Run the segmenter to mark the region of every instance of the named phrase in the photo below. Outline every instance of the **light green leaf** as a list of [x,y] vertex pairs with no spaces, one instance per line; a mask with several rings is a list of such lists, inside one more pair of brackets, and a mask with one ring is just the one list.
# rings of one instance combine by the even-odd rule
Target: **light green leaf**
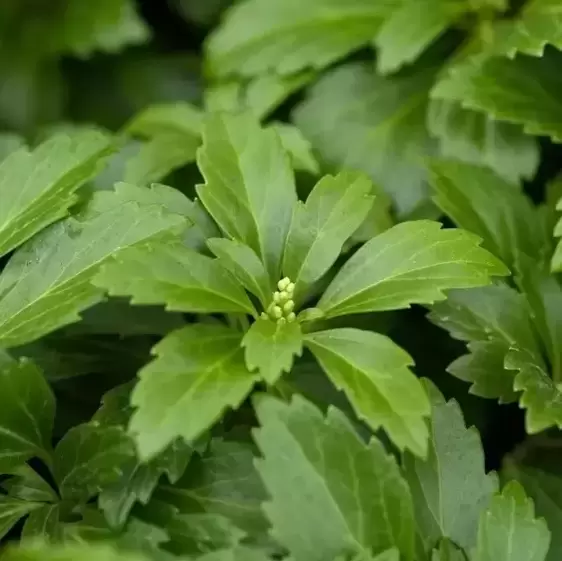
[[252,325],[243,338],[242,345],[245,349],[245,358],[247,367],[251,371],[258,370],[260,375],[268,384],[273,385],[277,382],[282,374],[290,370],[295,356],[301,356],[302,352],[303,336],[299,322],[278,323],[269,319],[259,318]]
[[196,558],[194,561],[270,561],[271,559],[267,554],[259,550],[242,546],[240,546],[233,548],[220,550],[202,555]]
[[304,203],[298,202],[294,211],[283,258],[283,274],[289,277],[295,284],[295,295],[297,299],[303,299],[312,285],[326,273],[335,262],[348,238],[358,229],[366,218],[373,203],[373,198],[370,194],[372,189],[372,183],[362,174],[345,172],[335,176],[325,176],[316,185]]
[[434,201],[458,226],[480,236],[484,241],[483,245],[503,261],[510,269],[521,272],[522,254],[546,261],[550,254],[549,250],[550,242],[541,224],[543,218],[524,193],[487,169],[455,161],[437,160],[430,163],[431,181],[435,194]]
[[236,408],[248,394],[257,379],[257,375],[250,373],[245,366],[243,350],[240,346],[242,334],[221,325],[194,324],[171,333],[153,348],[156,358],[139,372],[139,380],[131,396],[131,404],[137,408],[131,420],[129,429],[136,441],[141,459],[146,460],[153,458],[177,437],[182,437],[189,442],[193,441],[219,419],[227,407]]
[[420,536],[427,547],[434,547],[439,539],[448,538],[460,547],[468,550],[476,544],[477,527],[480,514],[487,508],[492,496],[497,489],[497,477],[494,473],[486,474],[484,467],[484,456],[478,432],[475,428],[466,429],[461,409],[454,400],[447,402],[431,382],[425,385],[432,401],[432,410],[430,426],[431,435],[428,459],[424,460],[407,454],[404,459],[404,471],[413,495],[416,515]]
[[273,282],[279,281],[281,261],[285,238],[289,228],[296,197],[294,179],[287,155],[277,134],[271,130],[262,129],[253,117],[245,115],[211,115],[207,118],[203,131],[203,145],[198,152],[198,165],[206,181],[204,185],[197,185],[197,193],[203,204],[227,236],[244,243],[254,250],[265,266]]
[[79,312],[99,302],[103,296],[103,292],[91,284],[91,280],[96,274],[100,265],[124,249],[138,244],[149,243],[154,239],[184,228],[185,220],[179,216],[163,212],[163,207],[153,204],[147,205],[127,199],[118,186],[115,192],[97,192],[82,215],[58,223],[31,240],[13,256],[0,276],[0,345],[5,347],[22,345],[58,328],[79,320]]
[[140,553],[128,552],[115,549],[112,545],[102,543],[98,544],[84,542],[77,544],[62,544],[53,545],[46,542],[36,542],[32,541],[22,545],[9,547],[3,554],[4,561],[75,561],[78,559],[81,561],[149,561],[150,558]]
[[462,107],[487,113],[491,118],[523,126],[526,133],[539,136],[549,136],[556,141],[562,141],[562,105],[557,94],[560,88],[560,79],[557,70],[562,60],[562,54],[548,50],[541,59],[520,56],[513,60],[497,57],[473,58],[452,67],[442,80],[438,82],[432,92],[432,97],[445,100],[460,102]]
[[372,194],[375,198],[370,210],[360,227],[355,231],[347,244],[364,243],[376,236],[392,227],[395,223],[391,207],[393,202],[390,197],[384,192],[380,186],[372,183]]
[[364,0],[311,0],[305,3],[294,0],[245,0],[228,11],[221,25],[211,35],[206,44],[209,71],[218,78],[234,74],[253,76],[271,71],[283,75],[289,75],[307,68],[321,69],[371,41],[375,36],[385,16],[395,2]]
[[317,175],[320,170],[319,164],[314,155],[311,144],[296,126],[280,122],[276,122],[269,125],[280,137],[282,145],[291,158],[292,165],[295,170],[300,170],[309,172],[310,174]]
[[526,431],[531,434],[538,433],[551,427],[562,428],[562,389],[548,374],[540,357],[531,354],[526,350],[513,347],[506,357],[505,364],[506,368],[517,372],[514,382],[514,390],[523,392],[520,398],[520,406],[526,410],[525,421]]
[[401,450],[408,449],[421,456],[426,455],[428,434],[425,418],[430,414],[430,405],[424,390],[419,381],[409,369],[413,364],[412,358],[386,336],[376,333],[350,328],[341,328],[307,334],[305,338],[305,344],[313,353],[332,382],[339,390],[344,392],[351,403],[357,415],[376,431],[382,426],[386,431],[395,445]]
[[0,538],[3,538],[19,520],[35,510],[42,507],[42,503],[30,502],[8,497],[0,497]]
[[506,267],[487,251],[479,247],[480,238],[466,231],[457,229],[441,229],[440,223],[424,220],[398,224],[368,242],[352,256],[340,270],[324,293],[317,307],[324,311],[328,318],[347,314],[408,308],[412,304],[430,304],[446,298],[445,290],[474,287],[490,284],[491,276],[508,274]]
[[506,485],[501,494],[493,498],[487,511],[482,514],[478,531],[478,544],[472,559],[474,561],[545,561],[550,541],[550,533],[544,520],[535,518],[533,502],[525,494],[524,490],[519,483],[512,481]]
[[53,136],[32,151],[24,147],[11,153],[0,165],[0,191],[2,195],[2,204],[0,208],[0,255],[4,255],[50,224],[65,216],[70,206],[76,202],[75,191],[97,172],[104,157],[110,153],[112,148],[111,138],[95,130],[85,130],[70,136],[62,134]]
[[310,403],[297,395],[289,405],[268,396],[263,396],[255,403],[261,428],[254,434],[264,458],[256,464],[272,500],[263,506],[272,524],[272,535],[290,551],[294,561],[324,561],[342,554],[350,554],[363,550],[371,550],[376,554],[394,546],[399,549],[405,560],[413,559],[414,537],[414,523],[410,493],[393,457],[386,454],[381,444],[374,439],[366,446],[342,413],[331,407],[326,418]]
[[268,526],[261,509],[261,504],[268,497],[254,465],[255,454],[252,446],[246,443],[213,439],[205,453],[194,457],[182,477],[173,485],[162,483],[156,493],[158,499],[174,506],[182,513],[190,513],[203,512],[221,515],[229,519],[251,536],[256,536],[265,532]]
[[527,349],[533,356],[540,357],[540,351],[533,327],[529,308],[523,295],[504,284],[476,289],[450,291],[447,301],[434,305],[428,317],[432,322],[448,331],[453,338],[467,342],[470,353],[457,359],[448,367],[448,371],[459,378],[472,384],[469,392],[487,398],[499,398],[501,402],[514,401],[517,396],[514,386],[515,373],[504,367],[506,354],[513,345]]
[[61,51],[71,53],[80,57],[88,57],[99,50],[114,54],[127,46],[141,44],[147,41],[150,36],[150,31],[137,12],[134,2],[130,0],[98,0],[94,3],[85,3],[80,0],[71,0],[65,4],[65,9],[61,11],[62,17],[59,23],[59,28],[51,32],[58,47]]
[[261,120],[266,118],[290,96],[311,81],[316,75],[312,72],[302,72],[286,76],[280,76],[276,74],[265,74],[257,77],[244,84],[239,81],[220,82],[207,87],[204,93],[205,97],[205,106],[207,110],[216,112],[221,111],[238,112],[249,111]]
[[0,161],[4,159],[13,152],[24,147],[25,143],[23,138],[16,134],[3,132],[4,133],[0,133]]
[[37,456],[48,462],[50,457],[52,431],[55,412],[55,398],[42,372],[33,362],[24,358],[17,360],[12,359],[4,352],[0,350],[0,386],[2,390],[0,394],[0,472],[5,473],[12,473],[11,468],[23,463],[30,457]]
[[443,157],[456,159],[471,164],[486,166],[507,181],[514,183],[523,178],[529,179],[535,174],[540,160],[539,147],[537,139],[524,133],[520,126],[496,121],[483,113],[462,108],[459,103],[434,99],[429,103],[428,120],[428,128],[431,134],[438,139],[440,146],[439,152]]
[[62,498],[77,501],[86,501],[103,490],[119,478],[122,474],[122,469],[129,459],[134,456],[134,447],[130,439],[121,427],[105,427],[96,422],[92,422],[76,426],[69,430],[56,447],[54,458],[54,475]]
[[388,15],[376,36],[374,43],[378,49],[377,66],[381,73],[389,73],[397,70],[406,63],[411,63],[422,54],[424,50],[452,24],[472,8],[470,1],[432,0],[408,0],[395,2],[396,8]]
[[125,128],[126,132],[134,136],[148,139],[173,135],[183,138],[185,142],[200,144],[203,116],[202,111],[187,102],[177,102],[165,104],[151,105],[132,118]]
[[269,278],[266,270],[263,264],[252,249],[246,245],[235,240],[231,240],[224,238],[212,238],[207,241],[207,244],[210,249],[217,257],[222,266],[229,271],[246,290],[257,296],[263,308],[266,309],[270,302],[272,297],[272,292]]
[[537,515],[545,518],[548,528],[552,531],[550,548],[547,557],[547,561],[558,561],[562,552],[562,534],[557,530],[562,523],[562,480],[559,475],[524,465],[518,465],[513,462],[506,463],[506,476],[511,477],[515,476],[519,482],[523,485],[526,492],[534,501]]
[[433,70],[421,70],[404,77],[385,78],[377,75],[371,65],[359,63],[349,63],[329,72],[314,84],[304,102],[297,107],[294,116],[297,126],[311,142],[321,159],[333,170],[348,169],[363,171],[392,197],[398,214],[402,217],[406,216],[427,199],[426,170],[423,161],[435,152],[436,144],[429,135],[426,128],[426,118],[429,89],[435,79]]
[[120,252],[116,259],[106,262],[93,280],[93,284],[108,291],[111,296],[130,296],[132,305],[165,305],[167,310],[198,313],[233,312],[255,314],[254,307],[246,294],[229,272],[224,269],[218,260],[199,254],[179,243],[167,243],[138,248],[130,248]]

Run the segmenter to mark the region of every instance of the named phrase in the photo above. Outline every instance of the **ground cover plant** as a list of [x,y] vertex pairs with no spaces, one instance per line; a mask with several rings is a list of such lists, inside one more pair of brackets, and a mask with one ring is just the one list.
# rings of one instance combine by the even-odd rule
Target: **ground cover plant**
[[6,561],[273,561],[558,561],[562,556],[562,290],[561,286],[562,130],[562,0],[182,0],[134,2],[130,0],[4,0],[0,6],[0,555]]

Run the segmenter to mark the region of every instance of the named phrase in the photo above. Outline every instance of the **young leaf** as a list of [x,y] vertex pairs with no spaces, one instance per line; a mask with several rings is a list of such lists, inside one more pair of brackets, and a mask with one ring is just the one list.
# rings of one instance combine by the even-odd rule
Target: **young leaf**
[[482,514],[478,531],[478,543],[472,561],[544,561],[548,552],[550,540],[550,533],[544,520],[535,518],[533,502],[525,494],[524,490],[519,483],[512,481],[503,489],[501,494],[493,498],[487,511]]
[[329,72],[312,87],[305,101],[298,106],[294,114],[296,124],[312,144],[324,162],[334,169],[353,169],[365,172],[391,196],[399,215],[403,217],[411,212],[427,198],[426,173],[423,160],[434,153],[436,145],[426,131],[427,93],[434,79],[433,71],[421,70],[405,77],[384,78],[376,74],[370,65],[359,63],[349,63]]
[[556,70],[559,66],[562,56],[559,52],[548,51],[539,59],[520,56],[513,60],[498,57],[470,59],[451,68],[449,72],[435,87],[431,93],[434,98],[460,102],[463,107],[487,113],[492,119],[522,125],[525,131],[532,135],[547,135],[556,141],[562,141],[562,104],[557,95],[560,86]]
[[516,187],[497,176],[490,170],[454,161],[433,161],[430,166],[432,185],[436,194],[433,201],[460,227],[470,231],[483,238],[485,247],[491,251],[512,269],[521,270],[522,253],[539,260],[541,256],[548,257],[550,242],[541,224],[543,218],[525,195]]
[[266,309],[270,302],[272,297],[272,293],[268,275],[263,264],[252,249],[246,245],[235,240],[231,240],[224,238],[212,238],[207,241],[207,244],[210,249],[217,257],[222,266],[230,272],[246,290],[257,296],[264,309]]
[[65,325],[79,320],[79,312],[100,301],[103,295],[101,290],[90,283],[101,265],[127,247],[149,242],[155,238],[182,227],[186,223],[180,216],[163,212],[162,207],[154,204],[146,205],[129,199],[129,194],[122,194],[119,186],[115,192],[97,192],[84,213],[76,218],[69,218],[52,226],[16,252],[0,276],[0,346],[7,347],[21,345]]
[[314,155],[311,143],[306,139],[301,131],[296,126],[280,122],[274,122],[267,127],[274,130],[278,135],[285,150],[290,156],[292,165],[295,170],[302,170],[314,175],[318,175],[320,166]]
[[252,76],[271,71],[283,75],[289,75],[310,67],[320,69],[341,58],[372,40],[388,10],[388,2],[373,2],[369,0],[311,0],[305,4],[295,0],[244,0],[229,11],[223,23],[209,38],[206,46],[210,73],[220,78],[234,74]]
[[130,248],[120,252],[116,259],[110,260],[103,265],[93,280],[93,284],[108,291],[111,296],[131,296],[131,304],[148,305],[163,304],[167,310],[198,313],[242,313],[254,315],[255,310],[247,295],[228,271],[223,268],[218,260],[201,255],[179,243],[167,243],[138,248]]
[[174,485],[162,483],[155,494],[158,499],[174,506],[182,513],[191,513],[202,512],[220,515],[228,519],[251,536],[258,536],[267,530],[268,524],[261,509],[261,504],[268,497],[254,465],[254,451],[252,445],[239,442],[213,439],[205,453],[194,457],[182,477]]
[[134,454],[134,447],[128,435],[119,427],[104,427],[95,422],[75,426],[69,430],[56,447],[54,457],[54,474],[60,494],[63,499],[79,501],[86,501],[103,490],[122,475],[122,468]]
[[428,128],[431,134],[438,139],[440,146],[439,152],[443,157],[455,159],[471,164],[488,167],[506,181],[515,183],[524,178],[529,179],[534,175],[540,160],[539,147],[537,139],[524,133],[520,126],[496,121],[483,113],[462,108],[459,103],[434,99],[429,103],[428,118]]
[[70,136],[63,134],[55,135],[31,151],[24,147],[11,153],[0,165],[0,191],[2,195],[2,204],[0,208],[0,256],[9,252],[50,224],[65,216],[69,207],[78,199],[73,193],[96,173],[103,158],[109,154],[112,148],[111,138],[95,130],[87,130]]
[[448,371],[463,380],[472,383],[470,392],[483,397],[498,398],[503,402],[514,401],[517,396],[514,387],[515,374],[504,367],[506,355],[513,345],[526,349],[533,357],[540,357],[540,349],[534,333],[529,307],[523,296],[515,290],[504,284],[468,290],[454,290],[449,293],[448,300],[433,306],[428,318],[437,325],[447,330],[453,338],[467,342],[470,353],[457,359],[448,367]]
[[560,387],[548,374],[540,357],[530,354],[527,350],[513,347],[506,356],[505,365],[507,369],[517,371],[514,382],[514,390],[523,392],[520,398],[520,406],[526,410],[525,423],[527,432],[531,434],[537,433],[552,427],[562,428],[562,392]]
[[302,352],[303,337],[300,324],[296,322],[286,322],[280,323],[269,319],[259,318],[252,325],[243,338],[242,345],[245,349],[245,358],[247,367],[251,371],[258,370],[260,375],[268,384],[273,385],[278,381],[283,372],[288,372],[292,366],[294,356],[301,356]]
[[295,291],[297,298],[306,296],[308,289],[329,270],[341,252],[343,245],[365,220],[373,202],[370,195],[372,186],[368,178],[361,174],[345,172],[335,176],[325,176],[316,185],[304,203],[298,202],[295,209],[285,247],[282,270],[295,284]]
[[194,324],[171,333],[154,347],[153,352],[157,358],[139,371],[139,380],[131,396],[131,404],[137,408],[132,417],[129,429],[136,441],[141,459],[146,460],[153,458],[177,437],[182,437],[189,442],[193,441],[218,420],[227,407],[237,407],[250,391],[258,377],[248,371],[245,365],[240,333],[219,325]]
[[11,473],[10,468],[23,464],[29,457],[38,456],[49,463],[52,433],[55,411],[55,398],[42,372],[33,362],[24,358],[17,360],[12,359],[5,352],[0,351],[0,414],[0,472]]
[[25,501],[18,499],[7,497],[0,497],[0,538],[4,538],[5,536],[19,520],[35,510],[42,507],[42,503]]
[[399,549],[405,560],[413,560],[414,524],[410,493],[393,458],[386,454],[381,444],[374,438],[367,446],[362,442],[342,413],[331,407],[326,418],[311,404],[297,395],[289,405],[268,396],[264,396],[255,402],[261,429],[256,431],[256,440],[264,457],[257,465],[271,498],[264,508],[272,524],[272,533],[290,552],[295,561],[324,561],[342,554],[351,554],[364,549],[379,553],[393,546]]
[[454,401],[447,402],[434,386],[428,382],[426,386],[432,402],[432,410],[430,426],[431,434],[428,459],[424,460],[407,454],[404,459],[404,469],[406,478],[412,491],[420,536],[427,547],[433,547],[440,538],[447,538],[465,549],[469,549],[476,544],[477,526],[480,515],[487,507],[497,487],[497,479],[495,474],[486,474],[484,468],[484,456],[479,436],[475,428],[466,429],[463,417],[458,404]]
[[203,145],[198,152],[198,165],[206,181],[204,185],[197,185],[197,193],[203,204],[224,232],[230,237],[244,243],[254,250],[266,267],[272,281],[276,282],[280,277],[280,264],[284,245],[296,199],[294,179],[287,155],[283,149],[278,135],[272,130],[262,129],[254,118],[246,114],[236,115],[209,115],[203,128]]
[[431,304],[445,298],[444,290],[474,287],[490,284],[492,275],[505,275],[509,272],[500,261],[479,246],[480,238],[466,231],[454,229],[441,229],[441,223],[423,220],[398,224],[370,241],[357,251],[340,270],[326,290],[317,306],[329,317],[358,313],[408,308],[412,304]]
[[387,337],[376,333],[350,328],[341,328],[307,334],[305,338],[305,344],[313,353],[334,385],[346,394],[357,415],[376,431],[382,426],[386,431],[395,445],[401,450],[408,449],[421,456],[426,455],[428,434],[425,418],[430,414],[430,405],[424,390],[419,381],[409,369],[413,364],[411,357]]
[[376,36],[375,44],[378,49],[377,64],[380,73],[389,73],[397,70],[406,63],[411,63],[438,37],[453,23],[472,8],[471,3],[466,1],[452,2],[445,0],[410,0],[403,2],[396,2],[396,8],[388,15]]

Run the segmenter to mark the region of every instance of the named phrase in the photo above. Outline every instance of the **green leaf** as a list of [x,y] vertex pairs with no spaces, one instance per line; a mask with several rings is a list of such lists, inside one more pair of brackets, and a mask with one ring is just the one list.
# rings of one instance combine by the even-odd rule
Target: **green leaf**
[[37,456],[48,462],[50,457],[52,431],[55,412],[55,398],[41,370],[29,359],[14,360],[5,353],[0,351],[0,414],[0,472],[10,474],[9,468],[21,464],[31,457]]
[[185,220],[178,215],[164,213],[161,206],[132,201],[118,187],[115,192],[97,192],[82,215],[58,223],[34,238],[13,255],[0,276],[0,346],[6,347],[22,345],[58,328],[79,320],[79,312],[102,300],[103,292],[90,283],[102,264],[125,248],[144,243],[183,227]]
[[303,336],[299,322],[288,322],[280,323],[269,319],[259,318],[252,325],[243,338],[242,345],[245,349],[245,358],[247,367],[251,371],[257,370],[262,378],[266,380],[268,384],[273,385],[278,381],[283,372],[287,372],[291,369],[294,357],[302,354]]
[[171,333],[154,347],[153,352],[157,358],[139,371],[139,380],[131,396],[131,404],[137,408],[131,420],[129,429],[135,438],[141,459],[146,460],[151,459],[178,437],[182,437],[189,442],[193,441],[217,421],[228,407],[236,408],[248,394],[257,379],[256,375],[249,372],[245,365],[240,333],[220,325],[194,324]]
[[436,39],[452,24],[471,9],[470,1],[430,0],[409,0],[400,2],[394,2],[396,8],[388,15],[376,36],[374,43],[378,49],[377,66],[381,73],[390,73],[395,71],[405,64],[413,62]]
[[562,106],[557,95],[561,85],[556,71],[562,59],[562,54],[548,50],[541,59],[520,56],[513,60],[498,57],[470,59],[451,68],[449,72],[435,87],[432,92],[432,97],[445,100],[460,102],[462,107],[487,113],[491,118],[523,126],[524,131],[532,135],[549,136],[556,141],[562,141]]
[[439,549],[433,549],[432,554],[431,561],[466,561],[466,557],[465,557],[463,552],[454,545],[448,540],[441,540],[439,545]]
[[263,506],[272,524],[272,535],[288,548],[294,561],[324,561],[342,554],[351,554],[364,549],[379,553],[395,545],[407,560],[413,559],[414,537],[414,523],[410,493],[393,457],[386,454],[381,444],[375,438],[366,446],[340,411],[330,407],[326,419],[311,403],[296,395],[291,403],[287,404],[268,396],[264,396],[255,403],[261,428],[254,434],[264,458],[258,461],[258,468],[272,500]]
[[225,549],[205,554],[196,558],[195,561],[270,561],[271,558],[263,552],[257,549],[253,549],[241,546],[229,549]]
[[52,545],[45,542],[28,542],[24,545],[12,546],[2,553],[5,561],[74,561],[78,559],[81,561],[149,561],[149,558],[140,553],[130,552],[126,552],[119,550],[108,544],[96,544],[83,542],[79,544]]
[[11,133],[6,133],[2,132],[4,133],[0,133],[0,161],[5,159],[9,155],[13,152],[24,147],[25,145],[24,139],[18,135]]
[[501,494],[493,498],[488,509],[481,517],[478,532],[478,543],[475,553],[472,557],[472,561],[545,561],[550,541],[550,533],[544,520],[535,518],[533,502],[525,494],[524,490],[519,483],[512,481],[503,489]]
[[549,242],[547,234],[541,226],[543,218],[524,193],[487,169],[454,161],[432,161],[430,168],[432,185],[436,194],[433,201],[460,227],[476,234],[484,240],[484,246],[498,257],[510,268],[521,271],[522,253],[537,259],[548,259]]
[[523,485],[526,492],[534,501],[537,514],[545,518],[548,526],[552,531],[550,548],[547,557],[547,561],[557,561],[562,551],[562,535],[557,530],[562,522],[562,481],[559,475],[524,465],[517,465],[511,461],[506,465],[507,477],[514,477]]
[[529,309],[524,297],[514,289],[502,284],[478,289],[451,291],[446,302],[435,305],[428,317],[432,322],[448,331],[453,338],[467,342],[470,353],[457,359],[448,367],[448,371],[459,378],[472,384],[469,392],[487,398],[498,398],[503,402],[515,401],[517,395],[514,389],[515,373],[504,367],[506,355],[513,345],[526,349],[534,356],[540,357],[540,350],[535,336]]
[[207,241],[207,244],[210,249],[217,257],[222,266],[229,271],[246,290],[257,296],[263,308],[266,309],[270,302],[272,297],[272,293],[268,275],[263,264],[252,249],[246,245],[235,240],[231,240],[224,238],[212,238]]
[[562,428],[562,389],[548,374],[540,357],[533,355],[526,350],[513,347],[506,357],[505,364],[506,369],[517,371],[514,382],[514,390],[523,392],[520,398],[520,406],[526,410],[525,421],[526,431],[531,434],[538,433],[551,427]]
[[149,39],[150,33],[148,28],[137,13],[133,0],[99,0],[95,3],[84,3],[79,0],[71,0],[66,2],[58,28],[53,35],[59,49],[64,52],[69,52],[80,57],[88,57],[98,50],[114,53],[130,45],[142,44]]
[[4,538],[6,535],[20,519],[42,506],[41,503],[30,502],[8,497],[0,497],[0,538]]
[[126,132],[134,136],[148,139],[173,135],[183,138],[184,143],[200,145],[203,116],[202,112],[195,106],[185,102],[152,105],[135,115],[125,127]]
[[298,202],[294,211],[283,258],[283,274],[289,277],[295,284],[295,291],[297,299],[305,297],[310,287],[330,269],[341,252],[344,244],[348,239],[361,225],[366,218],[374,201],[370,195],[372,186],[368,178],[361,174],[344,172],[336,176],[325,176],[316,185],[307,198],[306,203]]
[[279,136],[283,147],[290,156],[294,170],[302,170],[314,175],[318,174],[320,170],[320,166],[313,152],[311,143],[306,139],[301,131],[296,126],[280,122],[276,122],[269,125],[269,128],[273,129]]
[[272,281],[276,282],[280,276],[280,264],[286,235],[289,228],[294,205],[297,200],[293,174],[289,162],[288,156],[283,149],[278,135],[274,131],[260,128],[259,124],[252,116],[244,115],[209,115],[203,129],[203,145],[198,152],[198,165],[206,181],[204,185],[197,185],[197,193],[203,204],[227,236],[244,243],[254,250],[265,266]]
[[173,505],[183,513],[203,512],[221,515],[230,520],[253,537],[265,532],[268,526],[261,509],[261,504],[268,497],[254,465],[254,450],[249,444],[213,439],[205,453],[194,457],[182,477],[173,485],[164,483],[159,486],[156,495],[158,499]]
[[304,102],[297,106],[294,116],[297,126],[311,142],[321,159],[334,170],[351,169],[365,172],[392,197],[398,214],[402,217],[410,213],[427,198],[426,171],[423,161],[435,152],[436,144],[426,131],[426,118],[429,89],[435,79],[433,70],[421,70],[407,76],[386,78],[377,75],[371,66],[363,63],[348,63],[329,72],[314,84]]
[[276,74],[265,74],[250,80],[247,84],[243,84],[238,80],[213,84],[205,89],[205,106],[207,110],[216,112],[221,111],[238,112],[249,111],[261,120],[266,118],[276,109],[291,95],[310,82],[316,75],[312,72],[303,72],[286,76],[280,76]]
[[[558,272],[562,271],[562,241],[559,240],[551,262],[552,269],[554,272]],[[557,223],[554,230],[554,236],[559,238],[562,237],[562,216]],[[562,199],[560,199],[556,205],[556,210],[562,210]]]
[[22,464],[13,470],[7,470],[12,477],[2,483],[2,488],[7,491],[10,497],[32,502],[54,502],[58,501],[58,496],[56,492],[46,480],[27,464]]
[[92,422],[76,426],[69,430],[56,447],[54,458],[54,473],[62,499],[81,501],[86,501],[103,490],[119,478],[122,474],[122,467],[134,454],[134,447],[128,435],[119,427],[105,427],[96,422]]
[[408,308],[412,304],[430,304],[446,298],[444,290],[482,286],[491,283],[490,276],[508,274],[506,267],[492,255],[479,246],[480,238],[466,231],[455,229],[441,229],[440,223],[425,220],[401,223],[395,226],[369,241],[350,258],[337,274],[322,296],[318,306],[329,317],[358,313]]
[[305,338],[305,344],[313,353],[336,388],[345,393],[359,418],[363,420],[376,432],[382,425],[395,445],[401,450],[408,449],[418,455],[425,456],[427,449],[428,432],[425,419],[430,414],[430,404],[419,381],[409,369],[413,364],[412,358],[386,336],[376,333],[350,328],[341,328],[307,334]]
[[312,0],[304,4],[296,0],[245,0],[229,10],[221,25],[211,35],[206,44],[209,71],[218,78],[237,74],[252,76],[270,71],[287,76],[309,67],[320,69],[344,57],[349,53],[370,42],[374,37],[393,2],[373,2],[369,0]]
[[25,522],[21,534],[22,540],[39,539],[37,538],[48,539],[55,541],[60,539],[61,531],[60,516],[61,504],[47,504],[41,506],[30,513]]
[[113,146],[109,137],[95,130],[87,130],[70,136],[62,134],[51,137],[32,151],[24,147],[11,153],[0,165],[0,192],[2,192],[2,204],[0,210],[0,255],[4,255],[50,224],[65,216],[69,207],[78,200],[74,192],[97,172],[104,157],[110,153]]
[[476,544],[477,527],[480,514],[487,508],[492,496],[497,489],[497,477],[494,473],[486,474],[484,467],[484,456],[478,432],[475,428],[466,428],[461,410],[454,400],[447,402],[431,382],[425,384],[432,402],[432,410],[430,428],[431,433],[429,453],[426,461],[407,454],[404,458],[404,472],[413,496],[420,536],[427,547],[434,547],[439,539],[447,538],[463,548],[468,550]]
[[432,136],[436,137],[440,145],[440,153],[443,157],[456,159],[466,163],[488,167],[505,180],[513,184],[523,178],[530,180],[537,170],[540,158],[538,140],[525,134],[520,126],[495,121],[484,113],[463,109],[458,103],[434,99],[429,103],[428,120],[428,128]]
[[167,310],[198,313],[235,312],[255,315],[254,307],[246,294],[229,272],[224,269],[218,260],[201,255],[179,243],[166,243],[137,248],[130,248],[119,253],[116,259],[106,262],[93,280],[93,284],[108,291],[111,296],[130,296],[132,305],[165,305]]

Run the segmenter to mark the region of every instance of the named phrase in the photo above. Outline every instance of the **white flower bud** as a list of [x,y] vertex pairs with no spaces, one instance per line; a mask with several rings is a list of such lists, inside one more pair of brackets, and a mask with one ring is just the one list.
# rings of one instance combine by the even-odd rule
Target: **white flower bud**
[[285,313],[289,313],[293,311],[295,304],[293,300],[288,300],[283,306],[283,310]]
[[288,314],[286,320],[287,318],[287,322],[291,323],[295,321],[296,320],[296,316],[294,312],[292,312]]
[[290,280],[288,277],[285,277],[278,282],[278,287],[280,291],[284,291],[291,281]]
[[277,319],[281,318],[283,314],[282,309],[278,306],[273,306],[271,312],[272,316]]

